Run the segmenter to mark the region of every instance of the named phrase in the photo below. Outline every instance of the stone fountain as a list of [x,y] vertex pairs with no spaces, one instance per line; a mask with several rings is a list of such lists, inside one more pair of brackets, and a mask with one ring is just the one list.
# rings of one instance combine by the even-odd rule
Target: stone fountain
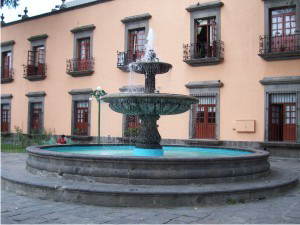
[[[28,160],[18,160],[14,163],[10,163],[1,171],[2,187],[7,190],[34,197],[51,200],[106,206],[162,207],[189,206],[202,206],[208,204],[218,204],[232,202],[241,202],[255,200],[277,195],[289,190],[298,184],[298,176],[291,172],[276,168],[271,169],[268,160],[269,153],[265,151],[252,149],[232,149],[235,155],[213,155],[200,156],[194,152],[205,150],[199,146],[195,148],[184,146],[164,146],[165,155],[161,157],[164,153],[160,142],[161,138],[157,128],[157,121],[161,115],[169,115],[183,113],[190,109],[191,104],[197,103],[197,99],[191,96],[157,93],[155,89],[155,75],[168,72],[172,68],[171,64],[160,62],[156,57],[153,46],[153,34],[150,30],[145,57],[139,62],[133,63],[130,67],[132,71],[145,75],[145,93],[135,93],[113,94],[102,97],[103,101],[109,103],[110,108],[119,113],[139,115],[142,122],[142,128],[132,155],[132,146],[127,146],[116,144],[107,145],[89,144],[38,146],[27,147]],[[214,148],[208,148],[209,153],[216,151],[227,152],[231,149]],[[130,155],[122,155],[119,151],[123,152],[130,147]],[[178,156],[178,150],[189,154]],[[173,153],[168,152],[167,147],[174,148]],[[87,153],[94,150],[98,150],[92,154]],[[112,153],[116,151],[116,156]]]
[[163,154],[162,146],[160,145],[161,137],[157,128],[158,128],[157,122],[161,115],[170,115],[183,113],[189,110],[192,104],[199,102],[197,98],[190,96],[174,94],[157,93],[155,85],[155,81],[156,75],[167,73],[172,67],[172,65],[168,63],[160,62],[156,55],[153,45],[154,38],[152,29],[150,29],[147,39],[148,40],[144,57],[140,60],[129,65],[130,71],[140,74],[145,74],[145,93],[129,93],[111,94],[104,96],[101,98],[104,102],[109,103],[109,107],[114,111],[119,113],[133,115],[138,115],[141,120],[141,130],[136,143],[136,147],[134,151],[134,156],[162,156]]

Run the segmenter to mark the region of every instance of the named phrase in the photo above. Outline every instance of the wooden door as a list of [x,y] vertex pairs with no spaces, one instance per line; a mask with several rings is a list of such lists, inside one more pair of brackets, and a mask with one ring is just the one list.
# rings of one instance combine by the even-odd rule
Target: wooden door
[[271,23],[271,51],[274,52],[294,51],[296,44],[296,37],[295,33],[296,29],[296,13],[294,8],[286,8],[284,9],[273,10],[272,12]]
[[39,48],[37,52],[37,74],[40,75],[45,75],[45,53],[44,48]]
[[2,71],[2,78],[10,78],[10,57],[9,55],[5,55],[3,60],[4,62],[3,68]]
[[211,18],[209,19],[196,19],[195,22],[195,29],[194,54],[195,58],[202,58],[215,57],[216,55],[216,25],[215,18]]
[[36,131],[40,131],[41,127],[42,111],[42,104],[40,103],[32,103],[31,108],[32,106],[31,113],[31,132]]
[[215,139],[216,135],[216,108],[215,104],[210,104],[212,105],[201,105],[195,106],[196,110],[194,110],[194,119],[195,117],[194,124],[194,129],[193,134],[194,132],[194,138],[205,139]]
[[8,104],[2,104],[1,107],[1,132],[8,132],[9,130],[9,123],[10,119],[9,106]]
[[296,37],[295,33],[296,29],[296,14],[293,12],[284,15],[284,32],[283,41],[284,51],[294,51],[296,46]]
[[31,76],[36,75],[35,62],[35,53],[36,55],[35,51],[28,51],[27,66],[27,76]]
[[146,43],[145,36],[145,29],[139,29],[137,30],[130,30],[129,33],[129,60],[130,62],[134,62],[139,59],[141,59],[144,53],[144,47]]
[[283,110],[282,104],[272,104],[270,105],[269,118],[269,141],[282,141],[282,132],[283,122],[283,118],[282,114]]
[[83,38],[85,39],[80,39],[78,42],[78,71],[85,71],[90,70],[90,63],[89,65],[90,59],[90,38]]
[[75,132],[73,132],[77,135],[86,136],[88,135],[88,103],[87,101],[83,101],[81,102],[77,102],[75,108]]
[[283,141],[296,141],[296,104],[294,103],[290,103],[288,104],[284,104],[283,107],[284,111],[283,113],[284,117],[283,124]]

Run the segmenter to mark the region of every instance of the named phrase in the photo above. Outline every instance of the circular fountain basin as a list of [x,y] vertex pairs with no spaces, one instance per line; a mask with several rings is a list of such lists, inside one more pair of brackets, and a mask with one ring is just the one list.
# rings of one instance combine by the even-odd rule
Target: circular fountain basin
[[[165,156],[161,157],[144,157],[132,156],[133,146],[114,145],[109,147],[109,151],[105,150],[106,146],[90,145],[74,145],[70,146],[66,145],[56,145],[56,146],[28,147],[27,169],[31,172],[37,174],[43,174],[59,176],[68,179],[83,181],[120,184],[155,185],[176,185],[232,182],[250,180],[265,176],[269,173],[270,167],[268,160],[269,153],[257,150],[243,150],[212,148],[204,148],[206,149],[183,147],[164,147]],[[208,152],[206,156],[200,154],[204,151]],[[223,152],[219,156],[217,152]],[[227,151],[226,156],[223,154]]]
[[191,105],[197,103],[198,99],[194,97],[190,96],[176,94],[152,93],[121,93],[117,94],[110,94],[106,95],[101,98],[104,102],[109,103],[109,107],[114,111],[120,113],[134,115],[168,115],[184,113],[190,109]]
[[163,74],[168,72],[172,67],[172,65],[168,63],[152,61],[142,61],[140,62],[136,62],[129,64],[129,69],[134,72],[137,73],[142,74],[146,74],[150,73],[154,75],[159,74]]

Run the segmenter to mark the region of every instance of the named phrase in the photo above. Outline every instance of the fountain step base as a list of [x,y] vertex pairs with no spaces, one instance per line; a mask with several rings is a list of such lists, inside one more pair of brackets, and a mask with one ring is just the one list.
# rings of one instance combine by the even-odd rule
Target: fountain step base
[[117,207],[174,207],[222,204],[255,200],[278,195],[296,186],[299,178],[293,173],[277,168],[272,170],[271,174],[266,178],[245,182],[196,185],[172,185],[168,186],[156,185],[136,185],[89,183],[88,182],[70,181],[54,178],[37,176],[26,171],[25,159],[26,155],[24,155],[24,160],[16,159],[13,154],[5,157],[9,157],[9,163],[2,165],[2,188],[19,194],[42,199],[48,199],[56,201],[80,203],[93,205]]

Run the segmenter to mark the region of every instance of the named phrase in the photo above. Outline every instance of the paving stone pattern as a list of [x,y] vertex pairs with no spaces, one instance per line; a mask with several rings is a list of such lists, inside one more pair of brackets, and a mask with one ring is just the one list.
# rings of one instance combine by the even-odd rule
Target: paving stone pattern
[[[100,224],[195,224],[224,224],[242,223],[255,224],[274,224],[283,223],[300,224],[300,185],[293,190],[287,193],[283,196],[260,200],[255,202],[230,204],[219,206],[197,207],[163,208],[126,208],[104,207],[65,203],[36,199],[24,196],[20,196],[14,193],[2,190],[1,195],[1,224]],[[300,175],[300,161],[293,159],[272,158],[270,161],[272,166],[276,167],[289,169]],[[2,154],[2,167],[11,162],[5,161],[5,154]],[[16,153],[16,158],[20,155]]]

